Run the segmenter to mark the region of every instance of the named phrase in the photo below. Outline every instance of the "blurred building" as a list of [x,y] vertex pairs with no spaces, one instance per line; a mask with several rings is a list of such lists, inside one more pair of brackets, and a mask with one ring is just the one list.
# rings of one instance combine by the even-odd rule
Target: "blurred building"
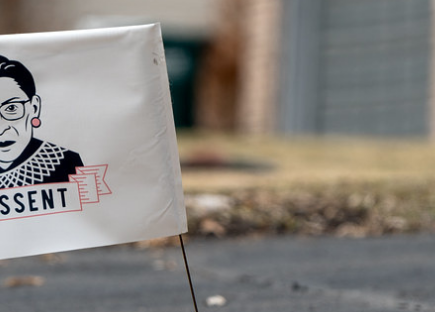
[[[227,127],[250,133],[262,133],[275,132],[301,135],[308,134],[320,135],[329,134],[352,135],[428,137],[433,135],[435,127],[434,100],[432,84],[434,73],[431,67],[433,52],[432,46],[433,10],[432,0],[224,0],[220,2],[225,11],[220,21],[228,27],[222,29],[215,42],[213,64],[219,64],[215,70],[207,70],[210,79],[218,79],[220,73],[222,77],[218,88],[209,88],[216,93],[211,92],[198,103],[204,107],[199,111],[203,126],[212,128]],[[231,47],[236,53],[222,52],[223,47]],[[225,96],[218,99],[216,95],[218,89]],[[200,89],[206,93],[209,89],[206,84]],[[235,89],[225,86],[229,81]]]
[[0,0],[0,33],[47,31],[138,24],[160,21],[163,29],[175,116],[177,126],[186,127],[194,126],[209,129],[252,133],[326,134],[435,137],[435,90],[432,86],[435,72],[431,63],[435,56],[432,41],[434,24],[432,0],[182,0],[73,0]]

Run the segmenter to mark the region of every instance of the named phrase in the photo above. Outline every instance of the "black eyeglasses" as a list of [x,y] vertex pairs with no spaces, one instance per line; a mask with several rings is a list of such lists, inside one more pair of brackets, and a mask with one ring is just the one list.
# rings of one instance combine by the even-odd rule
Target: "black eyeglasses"
[[25,113],[25,108],[24,104],[30,101],[31,100],[27,100],[25,101],[13,101],[1,104],[0,109],[0,116],[4,119],[9,121],[13,121],[18,120],[24,117]]

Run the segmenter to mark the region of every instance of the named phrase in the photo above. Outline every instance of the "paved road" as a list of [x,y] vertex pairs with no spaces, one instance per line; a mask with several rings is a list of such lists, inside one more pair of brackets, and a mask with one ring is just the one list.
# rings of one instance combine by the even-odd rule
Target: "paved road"
[[[421,235],[417,236],[401,236],[365,239],[299,238],[288,236],[271,238],[216,240],[195,240],[186,245],[200,311],[265,312],[293,311],[298,312],[344,312],[435,311],[435,236]],[[64,253],[51,258],[35,257],[11,260],[0,263],[0,311],[13,312],[47,311],[52,312],[164,312],[193,311],[181,253],[178,248],[137,250],[127,246],[121,246]],[[204,299],[217,294],[224,296],[228,303],[222,307],[207,307]],[[19,280],[23,276],[36,276],[45,279],[41,286],[12,286],[22,283],[38,284],[42,279]]]

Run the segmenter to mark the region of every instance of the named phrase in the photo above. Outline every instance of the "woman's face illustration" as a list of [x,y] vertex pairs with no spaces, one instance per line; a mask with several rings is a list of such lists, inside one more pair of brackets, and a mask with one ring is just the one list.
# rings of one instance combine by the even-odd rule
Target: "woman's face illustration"
[[6,170],[14,160],[20,156],[29,143],[33,135],[33,129],[31,123],[32,118],[39,116],[40,106],[40,98],[36,94],[30,100],[14,79],[7,77],[0,77],[0,167]]

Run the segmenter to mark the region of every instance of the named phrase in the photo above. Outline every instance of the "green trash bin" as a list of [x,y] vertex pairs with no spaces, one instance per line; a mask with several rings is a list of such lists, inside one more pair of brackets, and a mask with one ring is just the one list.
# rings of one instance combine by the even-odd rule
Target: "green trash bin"
[[198,68],[202,45],[201,42],[190,40],[179,40],[167,38],[164,41],[165,53],[172,101],[175,126],[178,128],[188,128],[194,126],[194,112],[195,86],[196,76]]

